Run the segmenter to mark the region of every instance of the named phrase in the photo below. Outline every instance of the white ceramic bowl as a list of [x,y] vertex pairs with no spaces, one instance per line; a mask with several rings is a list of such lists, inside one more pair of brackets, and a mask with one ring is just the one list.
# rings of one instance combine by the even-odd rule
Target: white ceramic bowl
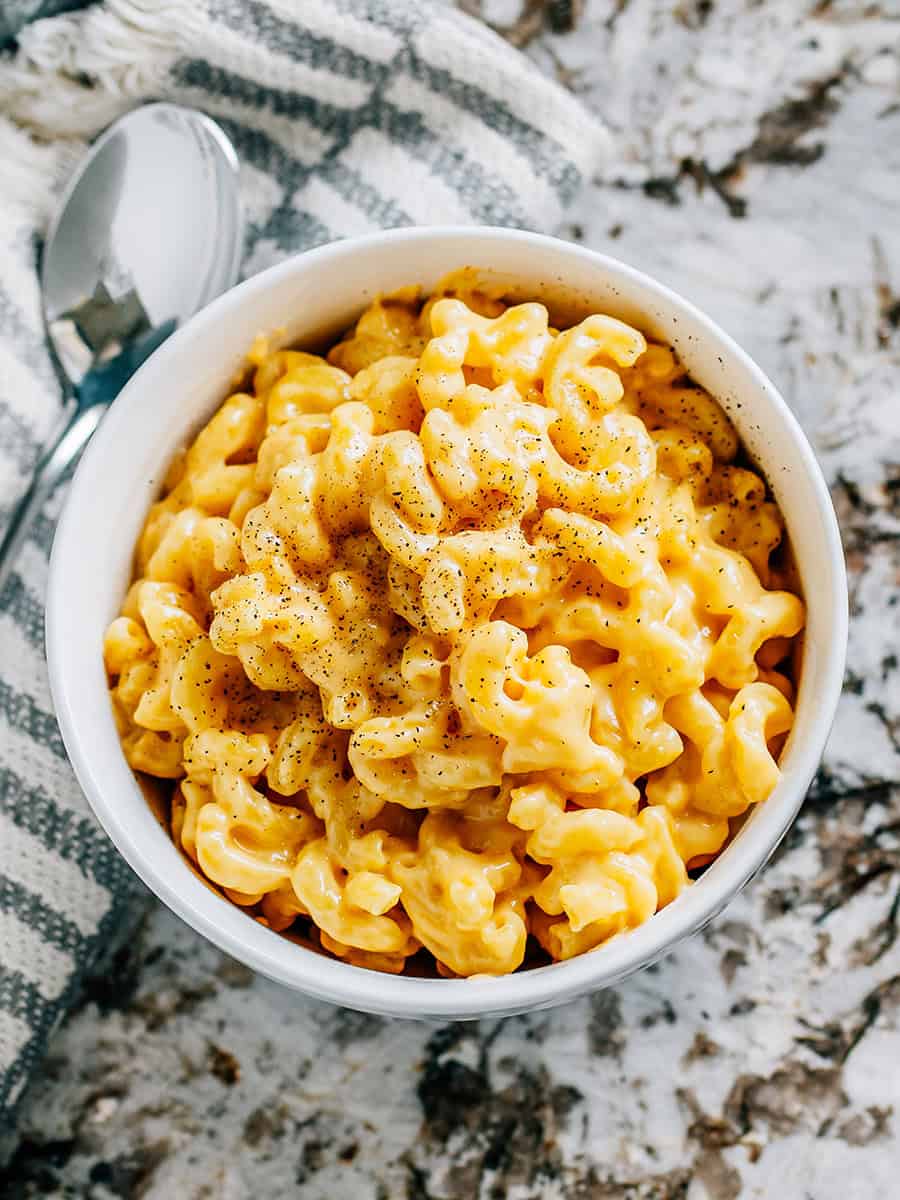
[[[259,274],[213,302],[164,344],[130,381],[95,434],[75,476],[53,548],[47,616],[47,641],[51,683],[62,734],[79,781],[104,828],[136,873],[181,918],[235,958],[288,987],[355,1009],[403,1017],[467,1018],[547,1007],[614,983],[652,961],[710,920],[768,859],[796,815],[820,758],[840,693],[846,642],[847,590],[838,528],[825,483],[804,435],[779,393],[742,350],[705,315],[661,284],[615,260],[547,237],[500,229],[401,229],[327,245]],[[118,611],[130,577],[134,543],[171,457],[217,407],[255,334],[284,327],[283,344],[313,341],[347,327],[376,293],[414,282],[427,286],[464,263],[489,268],[518,279],[524,296],[540,296],[614,314],[671,343],[694,378],[718,399],[732,419],[750,453],[764,471],[786,519],[808,607],[806,643],[794,728],[784,753],[780,783],[700,880],[643,926],[582,957],[505,977],[455,980],[396,977],[351,966],[315,953],[271,932],[210,890],[193,874],[153,815],[121,752],[106,688],[101,648],[104,629]]]

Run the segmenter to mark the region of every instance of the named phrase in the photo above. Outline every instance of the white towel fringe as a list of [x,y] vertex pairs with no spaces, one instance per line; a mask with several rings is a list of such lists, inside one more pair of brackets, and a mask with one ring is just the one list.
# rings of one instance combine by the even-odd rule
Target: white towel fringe
[[189,32],[203,17],[203,5],[182,0],[107,0],[105,4],[64,16],[33,22],[19,36],[20,52],[15,62],[3,72],[0,88],[0,108],[38,138],[89,136],[161,87],[170,66],[183,50]]

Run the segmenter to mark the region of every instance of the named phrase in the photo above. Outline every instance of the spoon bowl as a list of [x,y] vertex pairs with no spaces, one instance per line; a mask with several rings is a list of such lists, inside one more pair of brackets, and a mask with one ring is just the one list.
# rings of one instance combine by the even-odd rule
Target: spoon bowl
[[144,360],[176,327],[237,281],[242,243],[242,222],[238,188],[238,161],[230,141],[215,122],[195,111],[166,103],[147,105],[121,118],[99,137],[65,189],[45,242],[41,272],[43,313],[52,353],[63,383],[64,403],[60,424],[40,458],[29,489],[13,513],[0,544],[0,595],[28,526],[70,464],[78,456],[113,399]]

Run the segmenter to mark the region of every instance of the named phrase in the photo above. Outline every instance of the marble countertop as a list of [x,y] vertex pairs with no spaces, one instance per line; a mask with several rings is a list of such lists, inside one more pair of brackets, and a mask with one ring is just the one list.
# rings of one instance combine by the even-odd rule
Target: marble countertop
[[617,135],[617,156],[588,190],[563,234],[649,270],[716,316],[778,383],[806,427],[833,486],[851,574],[852,621],[847,685],[825,764],[793,831],[767,870],[716,922],[665,960],[617,988],[552,1012],[479,1024],[435,1026],[380,1020],[305,1000],[255,976],[216,951],[157,905],[92,978],[22,1104],[20,1146],[6,1181],[6,1196],[219,1200],[300,1195],[315,1200],[733,1200],[738,1197],[863,1200],[895,1195],[900,1149],[900,588],[900,9],[861,0],[598,0],[586,3],[467,2],[605,117]]

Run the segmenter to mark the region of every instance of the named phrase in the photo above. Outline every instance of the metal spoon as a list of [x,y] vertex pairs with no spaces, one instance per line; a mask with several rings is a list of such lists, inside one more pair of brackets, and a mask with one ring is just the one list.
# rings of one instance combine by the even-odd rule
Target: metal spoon
[[42,453],[29,488],[13,512],[0,544],[0,595],[28,527],[72,462],[78,457],[108,407],[130,376],[175,327],[236,281],[240,263],[242,222],[238,190],[238,161],[232,145],[218,125],[198,112],[161,102],[141,108],[118,120],[97,140],[66,189],[45,241],[41,276],[43,311],[48,338],[63,384],[65,401],[60,425]]

